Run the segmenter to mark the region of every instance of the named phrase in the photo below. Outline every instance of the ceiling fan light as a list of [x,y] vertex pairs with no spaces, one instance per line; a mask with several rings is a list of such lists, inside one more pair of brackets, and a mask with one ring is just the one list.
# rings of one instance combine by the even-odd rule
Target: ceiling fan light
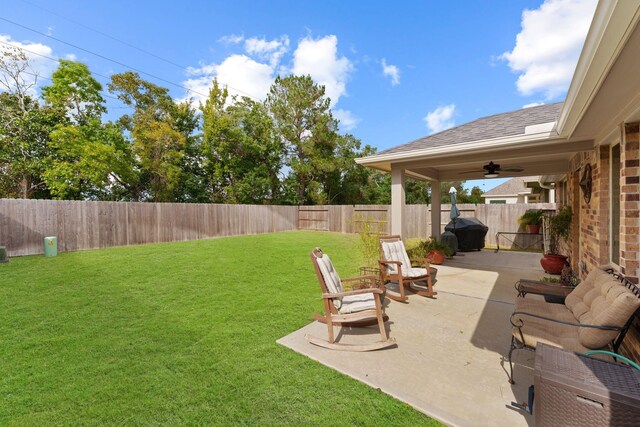
[[485,179],[486,178],[496,178],[500,175],[496,172],[494,172],[492,173],[488,172],[484,174]]

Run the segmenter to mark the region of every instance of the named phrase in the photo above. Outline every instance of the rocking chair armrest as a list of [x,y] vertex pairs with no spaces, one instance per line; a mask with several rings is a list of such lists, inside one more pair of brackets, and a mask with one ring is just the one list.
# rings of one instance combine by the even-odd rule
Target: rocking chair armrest
[[378,288],[365,288],[367,289],[352,290],[352,291],[332,293],[323,293],[322,298],[326,299],[330,299],[347,296],[354,295],[366,294],[367,293],[382,294],[385,292]]
[[403,263],[399,261],[395,261],[382,259],[378,261],[380,262],[378,263],[383,264],[392,264],[403,265]]
[[531,313],[519,311],[515,311],[510,318],[510,322],[515,328],[521,329],[524,325],[524,321],[521,319],[514,319],[514,316],[528,316],[548,321],[565,325],[569,326],[589,328],[596,329],[618,331],[622,331],[624,327],[613,326],[609,325],[595,325],[585,324],[573,322],[564,321],[543,316]]

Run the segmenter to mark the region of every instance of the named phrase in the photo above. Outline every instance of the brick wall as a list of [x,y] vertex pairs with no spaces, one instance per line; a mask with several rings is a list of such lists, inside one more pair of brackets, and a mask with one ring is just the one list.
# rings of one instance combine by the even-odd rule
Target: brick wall
[[[578,267],[579,262],[583,262],[586,268],[579,273],[583,277],[594,268],[610,263],[609,229],[610,225],[610,146],[599,146],[592,151],[577,154],[570,161],[570,172],[567,178],[567,200],[559,200],[559,204],[569,204],[575,212],[570,237],[561,248],[561,252],[570,254],[574,269]],[[639,243],[640,221],[639,215],[640,211],[640,123],[625,124],[620,143],[620,260],[619,265],[621,273],[637,284],[640,271],[640,252]],[[636,319],[621,348],[621,353],[638,361],[640,356],[640,320]],[[593,181],[591,201],[587,204],[584,200],[582,190],[578,187],[584,165],[591,164]]]
[[[570,254],[573,268],[578,271],[580,262],[583,262],[585,267],[580,273],[583,278],[589,270],[609,262],[609,196],[609,146],[602,146],[591,151],[577,154],[570,160],[570,172],[567,178],[567,191],[568,199],[561,202],[572,207],[574,215],[569,239],[560,246],[561,253]],[[584,168],[587,164],[591,164],[593,181],[590,203],[586,202],[579,184]]]
[[639,166],[640,160],[639,152],[640,134],[640,123],[625,124],[624,134],[621,149],[621,206],[620,261],[621,273],[630,278],[634,278],[636,283],[638,282],[639,256],[639,247],[638,236],[639,232],[640,190]]

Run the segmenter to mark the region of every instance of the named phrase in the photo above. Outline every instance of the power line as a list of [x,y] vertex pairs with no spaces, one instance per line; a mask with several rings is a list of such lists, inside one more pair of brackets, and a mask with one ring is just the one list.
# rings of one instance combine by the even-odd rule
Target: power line
[[[184,90],[188,93],[193,93],[206,98],[209,96],[171,81],[120,62],[100,54],[65,41],[37,30],[0,16],[0,20],[7,22],[11,24],[64,44],[87,53],[116,64],[131,70],[148,76]],[[225,86],[238,92],[254,100],[259,101],[259,100],[247,93],[238,89],[225,84]]]
[[51,39],[100,58],[137,72],[151,77],[177,87],[181,88],[189,92],[192,92],[201,96],[206,96],[204,94],[194,91],[183,86],[163,78],[127,65],[119,61],[107,57],[103,55],[89,50],[68,42],[18,23],[0,16],[0,20],[1,20],[35,33]]
[[129,47],[150,56],[181,69],[189,71],[188,67],[183,66],[163,57],[143,49],[123,40],[117,38],[106,33],[88,26],[80,22],[74,20],[56,12],[29,1],[25,0],[21,0],[22,2],[42,10],[50,14],[57,16],[70,22],[100,35]]
[[[41,57],[58,63],[58,59],[41,54],[25,48],[20,46],[16,46],[9,43],[4,42],[0,40],[0,44],[15,48]],[[23,70],[24,73],[38,78],[42,78],[50,81],[54,81],[52,79],[38,74],[32,73]],[[121,99],[114,96],[109,95],[105,93],[103,95],[104,97],[116,100],[124,104],[125,103]],[[110,77],[102,75],[103,74],[96,73],[90,70],[90,74],[101,77],[109,81]],[[128,106],[125,108],[133,108]]]
[[[4,42],[0,40],[0,44],[1,44],[18,49],[49,60],[53,61],[57,63],[58,59],[27,49],[21,46],[17,46],[10,43]],[[91,74],[94,75],[110,80],[110,77],[91,71]]]
[[[53,61],[58,63],[58,60],[54,58],[35,52],[20,46],[16,46],[6,42],[0,41],[0,45],[1,44],[21,50]],[[39,75],[40,74],[33,73],[26,71],[21,71],[26,74],[37,78],[41,78],[46,80],[53,81],[51,78]],[[120,102],[124,104],[124,102],[119,98],[112,96],[108,94],[103,94],[104,97],[112,99]],[[101,74],[90,71],[91,74],[110,80],[110,78]],[[128,106],[125,108],[133,108]]]

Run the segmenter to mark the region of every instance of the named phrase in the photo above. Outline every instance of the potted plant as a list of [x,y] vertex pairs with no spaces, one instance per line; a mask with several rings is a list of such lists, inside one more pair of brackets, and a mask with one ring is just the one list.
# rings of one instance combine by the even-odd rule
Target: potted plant
[[519,224],[527,227],[528,232],[532,234],[538,234],[542,223],[543,214],[544,214],[543,210],[527,210],[523,215],[518,218]]
[[453,257],[453,249],[431,237],[428,240],[422,241],[415,247],[408,251],[408,255],[413,258],[418,258],[425,257],[429,258],[431,263],[439,265],[444,262],[445,257]]
[[559,246],[561,241],[566,241],[569,235],[572,216],[572,209],[568,206],[563,206],[556,215],[546,218],[545,233],[545,248],[550,248],[543,256],[540,262],[545,272],[552,274],[560,274],[563,268],[567,263],[568,256],[559,254]]

